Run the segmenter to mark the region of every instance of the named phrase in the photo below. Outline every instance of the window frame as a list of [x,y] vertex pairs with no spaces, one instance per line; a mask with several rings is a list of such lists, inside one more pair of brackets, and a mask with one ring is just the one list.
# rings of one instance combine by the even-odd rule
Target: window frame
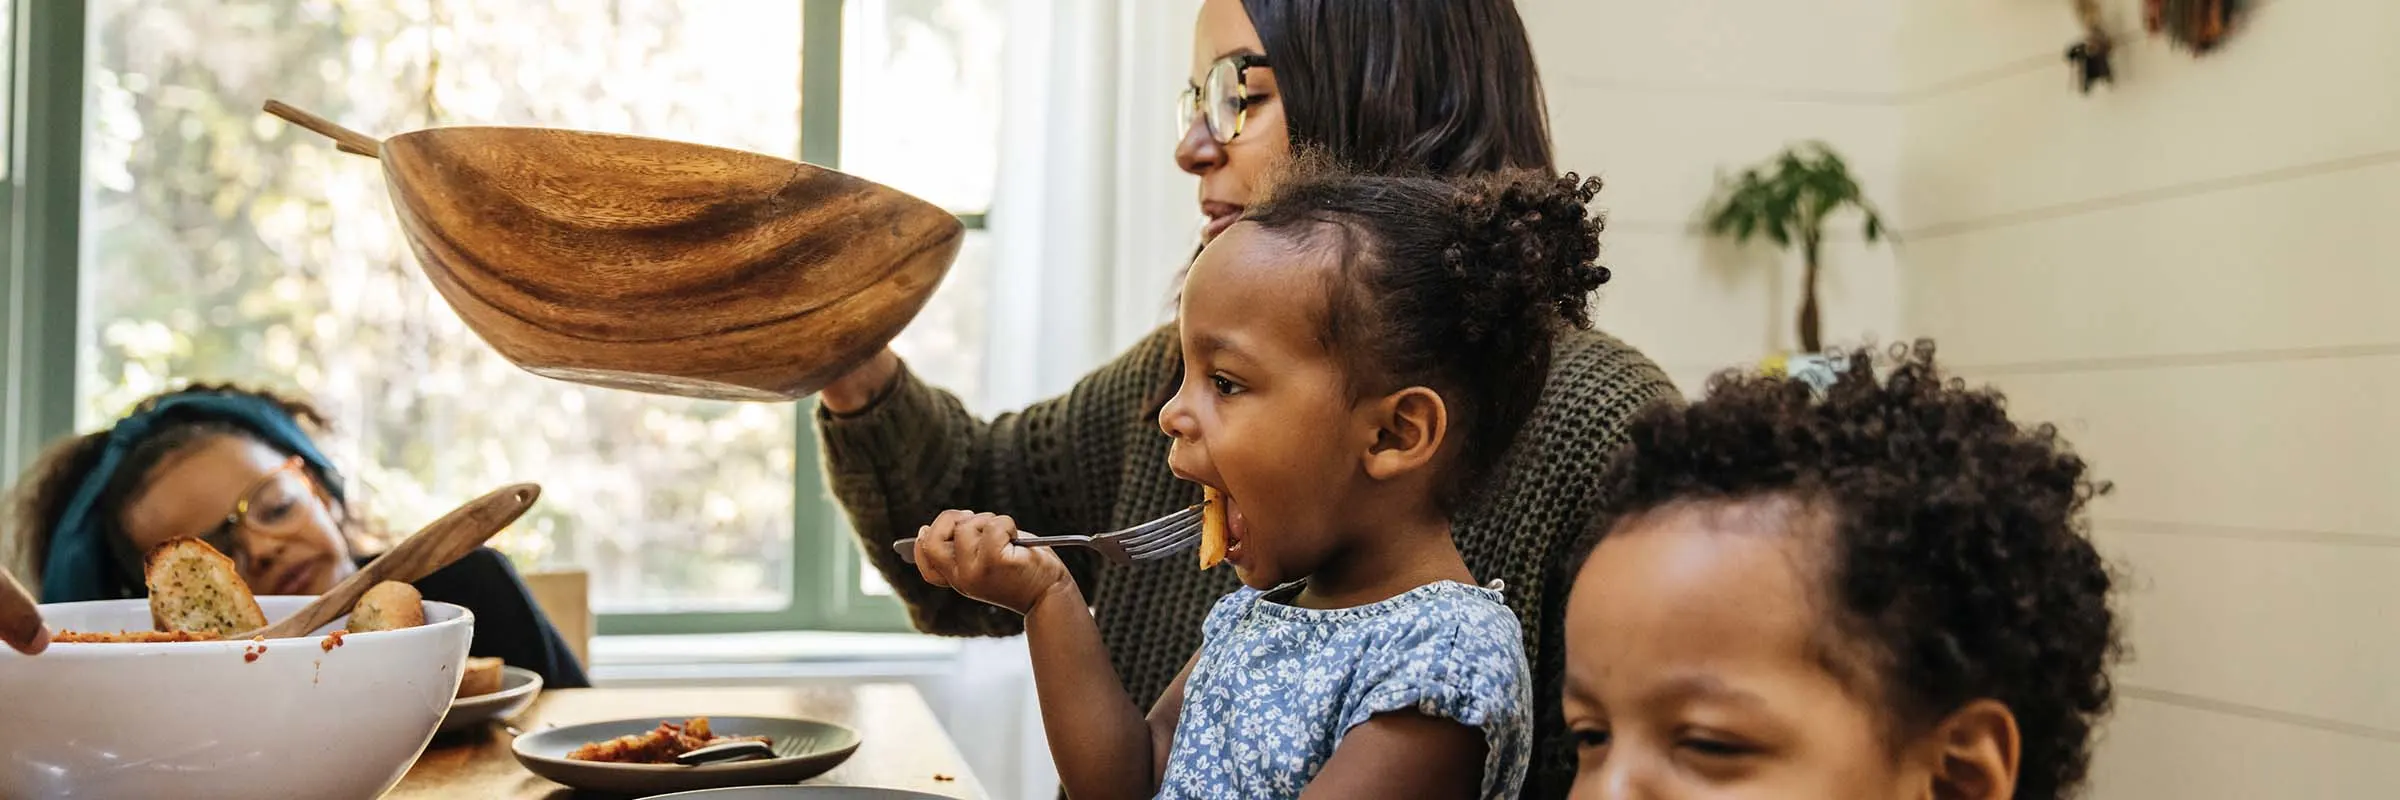
[[[81,167],[88,8],[87,0],[16,0],[6,56],[12,60],[7,90],[8,168],[0,177],[0,308],[0,454],[0,473],[13,483],[47,443],[74,431],[82,259],[80,249]],[[795,403],[794,527],[790,604],[781,610],[748,612],[603,613],[596,616],[598,635],[698,634],[780,630],[887,632],[911,630],[904,609],[894,597],[865,594],[860,560],[846,516],[827,490],[815,430],[815,400]],[[843,0],[793,0],[802,3],[801,160],[834,169],[839,167]],[[960,214],[969,229],[984,229],[984,213]]]
[[[72,431],[79,289],[80,141],[84,100],[82,82],[86,3],[82,0],[16,0],[6,56],[11,59],[8,111],[9,168],[0,186],[0,270],[6,277],[0,316],[0,388],[0,467],[13,483],[47,443]],[[76,80],[47,79],[63,75]]]

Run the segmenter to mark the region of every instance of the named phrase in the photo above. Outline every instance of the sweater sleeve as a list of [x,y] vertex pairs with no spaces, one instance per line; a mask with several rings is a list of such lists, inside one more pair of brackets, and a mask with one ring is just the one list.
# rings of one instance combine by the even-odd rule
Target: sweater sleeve
[[[1022,633],[1022,617],[924,582],[914,566],[899,560],[891,544],[911,536],[945,510],[964,509],[1010,515],[1022,529],[1048,534],[1093,533],[1107,528],[1124,462],[1139,428],[1128,421],[1147,412],[1146,401],[1164,385],[1179,347],[1174,328],[1160,329],[1081,381],[1066,394],[986,421],[973,416],[954,395],[931,386],[904,369],[895,386],[871,406],[853,415],[836,415],[819,408],[816,421],[832,495],[841,503],[869,560],[907,606],[914,625],[923,632],[955,636],[1007,636]],[[1096,563],[1089,552],[1070,548],[1059,551],[1089,599]]]

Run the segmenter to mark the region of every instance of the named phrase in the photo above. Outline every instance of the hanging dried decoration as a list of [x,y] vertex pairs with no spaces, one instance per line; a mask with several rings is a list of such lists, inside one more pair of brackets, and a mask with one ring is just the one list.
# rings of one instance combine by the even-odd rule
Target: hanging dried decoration
[[2113,39],[2104,28],[2097,0],[2072,0],[2078,19],[2085,31],[2084,37],[2069,47],[2066,52],[2066,59],[2075,67],[2079,90],[2087,95],[2095,84],[2103,82],[2114,84],[2114,74],[2110,59],[2113,49]]
[[2152,34],[2163,34],[2179,46],[2197,53],[2206,53],[2219,44],[2233,29],[2243,4],[2240,0],[2145,0],[2144,14],[2146,27]]

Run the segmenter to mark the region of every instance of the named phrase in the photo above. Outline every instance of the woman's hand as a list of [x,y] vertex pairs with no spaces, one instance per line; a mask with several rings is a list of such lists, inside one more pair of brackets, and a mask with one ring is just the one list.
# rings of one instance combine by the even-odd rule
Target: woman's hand
[[837,415],[855,414],[871,406],[898,378],[902,365],[897,353],[886,347],[821,390],[818,398],[824,408]]
[[945,512],[919,531],[915,552],[917,566],[927,583],[953,588],[968,597],[1027,615],[1041,599],[1055,591],[1075,592],[1072,576],[1058,557],[1047,548],[1018,547],[1011,544],[1019,532],[1013,520],[1005,516],[954,510]]

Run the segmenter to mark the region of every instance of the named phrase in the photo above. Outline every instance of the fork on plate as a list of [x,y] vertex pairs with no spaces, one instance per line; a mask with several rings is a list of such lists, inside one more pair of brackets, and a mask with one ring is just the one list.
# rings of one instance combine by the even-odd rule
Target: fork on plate
[[[1022,533],[1012,543],[1025,547],[1081,546],[1095,550],[1112,562],[1123,565],[1169,557],[1188,550],[1198,542],[1202,528],[1205,503],[1195,504],[1153,520],[1118,531],[1089,535],[1038,536]],[[893,546],[904,562],[915,564],[916,537],[896,541]]]

